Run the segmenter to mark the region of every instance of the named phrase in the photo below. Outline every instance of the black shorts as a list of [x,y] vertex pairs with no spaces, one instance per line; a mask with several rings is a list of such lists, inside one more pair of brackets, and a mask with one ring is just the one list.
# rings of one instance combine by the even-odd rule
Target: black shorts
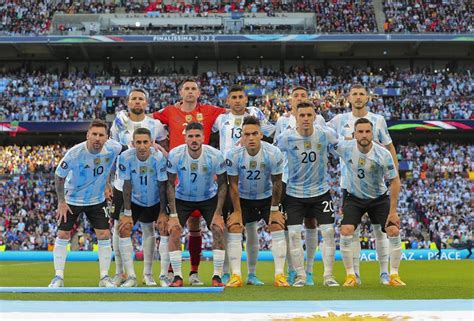
[[281,208],[282,212],[286,212],[286,208],[285,208],[287,197],[286,192],[286,188],[287,184],[283,182],[282,183],[282,191],[280,200]]
[[243,224],[246,225],[247,223],[256,222],[261,221],[259,220],[264,219],[267,224],[269,223],[269,217],[270,213],[271,201],[272,197],[267,198],[259,200],[251,200],[240,198],[240,203],[242,212],[242,216]]
[[335,218],[332,199],[329,191],[326,193],[317,197],[305,198],[296,198],[286,194],[286,200],[285,209],[287,217],[287,226],[294,225],[298,225],[302,224],[305,218],[316,218],[318,224],[334,224]]
[[[344,206],[344,200],[348,194],[347,189],[342,189],[342,198],[343,202],[342,206]],[[371,218],[371,223],[374,224],[379,224],[376,218]]]
[[360,199],[349,193],[348,192],[343,201],[343,217],[341,225],[354,225],[356,227],[360,224],[362,216],[367,212],[372,224],[380,224],[380,222],[385,222],[381,225],[383,233],[385,230],[385,225],[390,209],[390,200],[389,195],[385,194],[375,199]]
[[112,218],[115,220],[119,220],[120,218],[120,213],[123,212],[123,193],[124,192],[120,191],[114,187],[113,190],[113,201],[114,209],[112,214]]
[[202,216],[205,220],[209,229],[217,206],[217,195],[212,198],[208,200],[198,202],[192,201],[187,201],[176,199],[176,207],[179,220],[180,224],[184,227],[189,217],[193,211],[198,210],[200,211]]
[[136,204],[132,202],[131,204],[132,216],[134,224],[138,221],[144,223],[151,223],[155,222],[158,218],[160,209],[160,203],[157,204],[149,207],[144,207]]
[[104,230],[108,230],[110,228],[109,219],[110,217],[106,202],[105,202],[94,205],[86,206],[76,206],[68,204],[73,213],[73,214],[68,213],[67,218],[67,222],[61,221],[58,229],[62,231],[70,231],[73,227],[81,213],[85,213],[86,216],[94,229]]

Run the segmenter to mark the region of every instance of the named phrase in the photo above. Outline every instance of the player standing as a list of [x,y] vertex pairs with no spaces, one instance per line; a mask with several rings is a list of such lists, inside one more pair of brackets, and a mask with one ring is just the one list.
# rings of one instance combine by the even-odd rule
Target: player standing
[[[174,273],[174,279],[170,286],[175,287],[183,286],[181,267],[182,262],[181,239],[182,228],[193,211],[198,210],[200,211],[213,235],[213,255],[214,271],[212,281],[212,286],[223,286],[221,279],[225,255],[224,236],[224,221],[222,217],[222,210],[227,190],[226,168],[224,158],[220,151],[208,145],[204,145],[204,127],[199,123],[190,123],[185,127],[186,143],[173,149],[169,154],[168,163],[168,175],[169,179],[167,193],[170,210],[168,225],[169,235],[169,254]],[[179,183],[175,186],[176,177]],[[217,184],[214,178],[217,174]]]
[[[357,120],[363,118],[369,119],[373,125],[373,133],[374,141],[384,145],[389,151],[394,161],[396,168],[398,168],[398,162],[395,148],[390,137],[384,117],[373,113],[367,110],[367,105],[369,98],[367,91],[362,85],[356,84],[351,87],[349,93],[348,100],[351,105],[352,111],[347,113],[337,115],[327,124],[335,129],[338,135],[348,139],[353,139],[354,125]],[[385,285],[389,285],[388,264],[388,241],[387,236],[382,230],[382,226],[383,222],[377,222],[375,218],[371,221],[376,240],[376,250],[378,259],[380,263],[380,282]],[[360,277],[359,262],[361,247],[359,238],[360,234],[360,227],[358,226],[355,231],[355,235],[353,244],[354,250],[354,269],[359,286],[361,283]],[[341,187],[343,191],[343,198],[347,189],[346,178],[346,171],[344,163],[341,163]]]
[[276,147],[266,142],[262,142],[263,134],[260,128],[260,122],[256,117],[248,116],[243,119],[242,147],[234,147],[228,152],[226,161],[227,165],[229,184],[229,193],[232,201],[233,211],[228,219],[229,234],[228,239],[228,254],[232,272],[232,276],[227,286],[232,287],[242,287],[241,271],[240,267],[242,250],[242,227],[241,222],[243,221],[246,227],[250,224],[255,224],[263,218],[269,227],[272,238],[272,250],[275,267],[275,287],[289,287],[284,273],[285,255],[286,257],[285,220],[279,208],[282,189],[282,178],[284,160],[281,151]]
[[[369,119],[361,118],[354,123],[354,135],[355,139],[342,141],[331,147],[332,152],[338,156],[345,165],[345,179],[347,191],[343,201],[343,216],[341,227],[340,247],[347,276],[343,286],[353,287],[358,284],[353,265],[354,255],[352,245],[355,227],[360,224],[362,215],[367,212],[370,219],[383,224],[382,231],[387,233],[389,242],[390,268],[390,275],[389,286],[405,286],[398,274],[401,257],[401,241],[399,232],[400,220],[397,214],[397,205],[400,188],[400,178],[392,156],[388,150],[373,141],[373,124]],[[390,196],[388,196],[384,176],[390,181]]]
[[[145,128],[139,128],[133,132],[133,148],[126,151],[118,157],[118,168],[119,178],[124,181],[123,186],[124,212],[120,219],[119,229],[120,237],[120,246],[123,264],[128,277],[126,281],[120,286],[125,287],[132,287],[137,286],[137,282],[135,272],[133,268],[133,248],[130,236],[134,224],[138,221],[143,225],[153,225],[159,216],[165,216],[166,197],[167,165],[166,159],[160,151],[155,151],[152,147],[152,139],[151,132]],[[151,265],[147,267],[151,273],[152,269],[153,257],[152,255],[151,262],[144,262]],[[157,243],[150,250],[148,254],[153,255]],[[151,274],[148,274],[148,278],[152,278]]]
[[[145,111],[149,103],[148,93],[144,89],[134,88],[129,93],[127,100],[128,111],[122,111],[118,113],[111,127],[111,138],[125,145],[131,146],[134,131],[139,128],[147,128],[151,134],[152,144],[156,141],[161,143],[165,141],[167,136],[166,130],[161,122],[145,115]],[[120,216],[123,211],[123,197],[122,193],[123,185],[123,180],[119,178],[119,173],[117,170],[114,182],[114,207],[113,218],[114,222],[113,245],[115,253],[116,267],[116,273],[114,277],[114,283],[119,286],[126,281],[124,274],[122,260],[129,260],[129,254],[125,259],[122,253],[122,245],[127,253],[129,247],[128,242],[123,239],[130,238],[129,232],[121,235],[118,230]],[[149,286],[153,286],[157,284],[153,278],[152,267],[156,243],[154,222],[148,222],[140,221],[140,225],[143,235],[143,248],[144,260],[143,283]],[[133,263],[127,268],[135,275]]]
[[56,217],[59,223],[53,254],[54,260],[55,276],[48,287],[64,287],[64,271],[67,254],[67,246],[69,242],[71,229],[81,213],[85,213],[95,231],[98,241],[98,250],[100,274],[99,287],[116,287],[108,274],[112,253],[109,225],[109,215],[105,198],[111,196],[111,188],[108,184],[110,173],[116,159],[122,150],[122,145],[113,140],[107,140],[107,123],[97,119],[92,121],[88,129],[85,142],[76,145],[69,150],[59,164],[55,173],[55,186],[58,199],[58,209]]
[[[303,102],[297,105],[297,129],[287,129],[277,138],[276,145],[287,155],[288,178],[284,208],[287,214],[287,224],[291,259],[297,275],[293,285],[299,287],[306,285],[306,274],[304,268],[304,255],[301,243],[301,231],[303,220],[307,218],[315,218],[323,231],[331,231],[324,236],[323,248],[328,242],[332,248],[334,241],[334,213],[328,180],[328,171],[327,167],[328,159],[327,147],[331,143],[336,142],[336,135],[334,131],[326,127],[314,126],[316,116],[313,103]],[[331,264],[324,264],[324,284],[337,283],[332,275],[333,260],[330,260]]]

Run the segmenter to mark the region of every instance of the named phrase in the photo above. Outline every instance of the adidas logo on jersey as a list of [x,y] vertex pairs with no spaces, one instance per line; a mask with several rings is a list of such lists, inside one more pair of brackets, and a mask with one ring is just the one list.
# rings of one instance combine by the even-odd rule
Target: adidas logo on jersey
[[343,127],[346,128],[350,128],[349,124],[347,124]]
[[90,167],[87,163],[84,168],[86,168],[84,169],[90,168]]
[[298,146],[294,146],[293,149],[294,150],[299,150]]
[[180,170],[185,171],[187,169],[183,166],[184,167],[180,168]]

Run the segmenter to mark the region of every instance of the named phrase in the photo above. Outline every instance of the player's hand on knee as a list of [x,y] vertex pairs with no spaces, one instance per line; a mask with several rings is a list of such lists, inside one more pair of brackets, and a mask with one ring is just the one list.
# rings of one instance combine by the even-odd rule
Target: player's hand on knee
[[168,231],[168,220],[169,220],[168,216],[164,213],[160,213],[158,218],[157,223],[158,229],[161,236],[165,236],[169,234]]
[[167,223],[168,232],[171,236],[173,229],[180,229],[180,225],[179,220],[178,218],[169,218],[168,222]]
[[226,225],[228,229],[232,227],[232,226],[236,226],[236,225],[240,227],[243,225],[242,222],[242,215],[240,211],[233,211],[228,217],[226,221]]
[[393,211],[392,213],[391,211],[387,218],[386,225],[385,223],[385,228],[388,228],[392,226],[396,226],[399,230],[400,226],[400,219],[396,211]]
[[69,206],[66,202],[60,202],[58,205],[57,213],[56,218],[60,224],[63,220],[65,224],[67,221],[67,217],[68,213],[74,214],[73,213]]
[[285,229],[285,225],[286,223],[285,218],[282,212],[280,211],[271,211],[270,213],[269,220],[270,226],[275,225],[281,228],[281,229]]
[[214,215],[211,223],[211,227],[215,227],[219,229],[223,232],[224,232],[225,226],[224,220],[222,215],[221,214],[216,212]]
[[131,230],[133,226],[133,220],[131,216],[121,215],[123,216],[120,216],[119,226],[118,229],[120,234],[125,233],[131,231]]

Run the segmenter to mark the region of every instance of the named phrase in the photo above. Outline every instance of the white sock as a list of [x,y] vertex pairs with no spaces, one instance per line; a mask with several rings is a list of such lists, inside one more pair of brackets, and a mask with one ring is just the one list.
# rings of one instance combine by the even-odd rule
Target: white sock
[[98,240],[98,252],[99,260],[100,274],[100,278],[104,278],[103,277],[108,275],[109,270],[111,262],[112,253],[111,240],[109,239],[106,239],[102,240]]
[[212,275],[216,275],[220,277],[222,276],[223,267],[225,256],[225,250],[216,250],[218,249],[214,250],[213,251],[214,274]]
[[160,259],[160,267],[161,269],[160,276],[166,276],[168,272],[168,268],[170,264],[170,256],[168,248],[168,244],[169,236],[161,236],[160,239],[159,249]]
[[141,227],[143,235],[143,245],[144,267],[144,275],[149,275],[153,274],[152,267],[154,259],[154,255],[156,248],[156,239],[155,234],[154,223],[146,223],[140,222]]
[[[182,253],[179,249],[178,251],[171,251],[169,252],[169,256],[172,268],[175,276],[179,276],[183,279],[181,267],[182,263]],[[167,266],[166,269],[167,271]]]
[[388,274],[389,254],[389,242],[386,234],[382,232],[382,228],[380,224],[374,224],[372,225],[376,241],[376,250],[378,259],[380,266],[380,274],[384,273]]
[[127,274],[132,277],[136,277],[135,270],[134,272],[133,251],[133,246],[130,237],[126,237],[124,238],[120,238],[119,241],[119,245],[121,257],[124,269]]
[[228,236],[229,238],[229,233],[227,228],[225,228],[224,233],[224,241],[226,253],[224,261],[223,270],[223,274],[229,274],[229,260],[230,262],[229,255],[230,255],[228,245],[229,247],[229,243]]
[[257,259],[259,250],[259,245],[257,227],[257,222],[252,222],[245,225],[246,231],[246,237],[247,245],[246,243],[247,257],[247,261],[248,273],[251,274],[251,273],[255,274],[256,272]]
[[335,243],[335,235],[334,237],[335,232],[333,224],[324,224],[320,226],[323,239],[322,248],[322,256],[324,268],[324,277],[329,277],[333,275],[333,267],[335,259],[335,252],[336,248]]
[[120,238],[118,228],[119,224],[119,220],[114,220],[113,234],[112,237],[114,254],[116,269],[116,274],[123,274],[124,272],[120,250],[119,241]]
[[401,239],[400,235],[392,237],[388,237],[389,242],[390,262],[390,274],[398,274],[399,267],[401,259],[401,252],[402,248],[401,243]]
[[291,255],[289,243],[289,237],[287,229],[285,232],[285,237],[287,245],[286,261],[287,261],[288,268],[288,272],[293,272],[295,271],[292,260]]
[[307,255],[306,264],[306,272],[309,273],[313,273],[313,271],[314,259],[318,243],[318,235],[317,228],[313,229],[306,229],[306,236],[305,240],[306,248],[306,257]]
[[272,240],[272,253],[274,261],[275,269],[275,276],[284,273],[284,268],[287,250],[287,245],[285,235],[285,231],[282,230],[280,231],[271,232]]
[[352,246],[353,256],[353,266],[355,274],[359,275],[360,277],[360,266],[359,268],[360,260],[361,247],[360,240],[360,225],[358,225],[353,234]]
[[241,276],[241,267],[242,245],[242,233],[227,233],[227,252],[225,256],[229,261],[232,274],[235,274]]
[[55,275],[64,278],[64,272],[67,255],[67,246],[69,242],[69,240],[65,239],[61,239],[57,237],[55,240],[55,244],[53,252],[54,261]]
[[346,270],[346,274],[354,274],[353,257],[353,237],[352,235],[348,236],[341,235],[340,238],[340,250],[345,268]]
[[289,244],[292,261],[294,267],[296,271],[298,276],[305,276],[304,265],[304,253],[302,245],[301,233],[302,229],[302,225],[288,225]]

